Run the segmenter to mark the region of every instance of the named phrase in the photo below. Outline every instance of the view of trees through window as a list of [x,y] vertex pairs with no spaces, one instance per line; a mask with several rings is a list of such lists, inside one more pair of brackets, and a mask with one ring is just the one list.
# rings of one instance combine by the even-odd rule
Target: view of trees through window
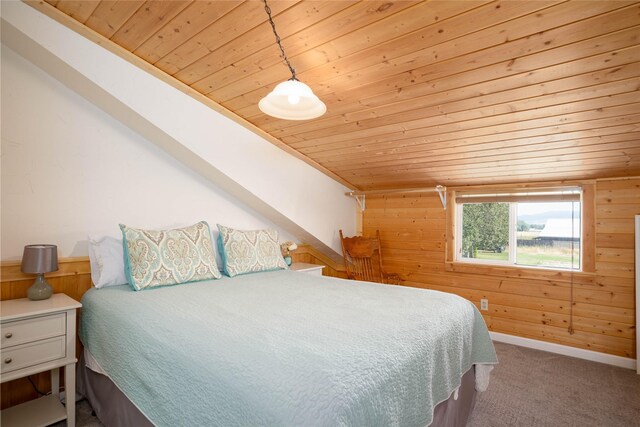
[[552,268],[580,269],[580,202],[555,202],[471,203],[462,205],[462,239],[460,249],[460,257],[464,259],[474,259],[529,266],[538,266]]

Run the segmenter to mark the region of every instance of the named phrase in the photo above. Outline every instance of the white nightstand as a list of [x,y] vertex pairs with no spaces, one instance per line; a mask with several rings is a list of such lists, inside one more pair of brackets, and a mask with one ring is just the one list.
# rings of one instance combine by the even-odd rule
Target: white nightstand
[[290,267],[291,270],[296,271],[303,272],[314,275],[322,276],[322,271],[326,266],[307,263],[293,263]]
[[[75,385],[76,309],[81,307],[80,303],[63,294],[54,294],[50,299],[38,301],[32,301],[25,298],[0,302],[0,328],[1,338],[0,383],[51,370],[52,394],[6,409],[1,412],[1,423],[3,427],[16,426],[43,426],[67,419],[67,426],[75,426]],[[59,368],[65,366],[65,377],[66,409],[59,401]]]

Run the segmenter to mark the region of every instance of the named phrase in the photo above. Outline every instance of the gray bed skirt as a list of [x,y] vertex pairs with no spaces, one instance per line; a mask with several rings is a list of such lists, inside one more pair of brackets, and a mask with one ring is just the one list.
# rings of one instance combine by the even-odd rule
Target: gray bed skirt
[[[154,426],[107,376],[93,371],[85,366],[83,354],[77,366],[77,391],[87,399],[100,421],[107,427],[131,427]],[[431,427],[464,427],[467,423],[475,404],[476,393],[475,386],[475,370],[473,367],[463,375],[456,400],[453,395],[447,400],[440,403],[434,408],[434,417]]]

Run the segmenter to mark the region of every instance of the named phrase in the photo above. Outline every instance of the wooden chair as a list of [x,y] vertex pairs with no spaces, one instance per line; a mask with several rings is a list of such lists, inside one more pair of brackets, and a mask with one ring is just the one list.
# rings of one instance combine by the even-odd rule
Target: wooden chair
[[400,276],[394,273],[385,273],[382,266],[382,260],[379,230],[376,230],[376,237],[344,237],[342,231],[343,230],[339,230],[342,245],[344,261],[347,271],[347,275],[349,279],[389,284],[400,285],[401,281]]

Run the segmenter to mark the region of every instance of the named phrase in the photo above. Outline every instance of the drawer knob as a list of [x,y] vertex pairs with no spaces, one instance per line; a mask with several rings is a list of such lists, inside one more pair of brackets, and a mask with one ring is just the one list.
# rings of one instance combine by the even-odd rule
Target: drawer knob
[[7,332],[5,335],[6,338],[10,338],[14,335],[10,332]]
[[6,358],[4,361],[5,364],[8,364],[12,362],[12,358]]

